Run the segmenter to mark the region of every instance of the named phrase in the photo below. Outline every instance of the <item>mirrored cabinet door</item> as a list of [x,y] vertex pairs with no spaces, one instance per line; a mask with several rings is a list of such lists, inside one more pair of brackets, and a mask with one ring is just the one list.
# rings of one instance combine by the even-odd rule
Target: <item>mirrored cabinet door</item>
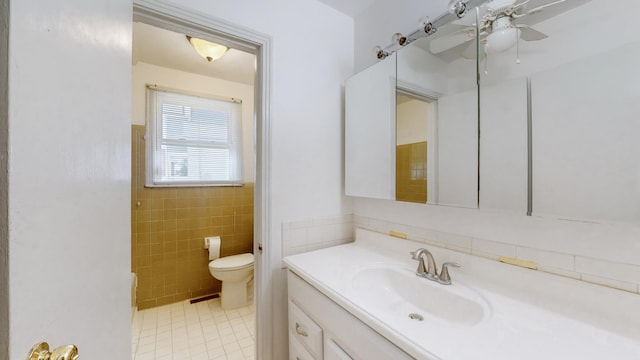
[[396,201],[423,203],[434,201],[434,197],[428,198],[428,193],[433,194],[436,189],[432,187],[435,183],[434,179],[428,179],[428,175],[435,174],[433,156],[432,152],[428,150],[427,144],[433,143],[430,138],[434,132],[436,114],[435,109],[435,100],[398,89],[396,97],[396,167],[395,171],[396,177]]
[[480,208],[486,210],[526,214],[528,207],[528,145],[527,141],[528,115],[527,109],[528,103],[528,82],[525,76],[500,82],[496,84],[481,84],[481,93],[480,109],[481,117],[480,174],[481,183],[480,190]]
[[396,112],[396,56],[394,54],[348,79],[346,83],[345,96],[346,100],[345,107],[345,195],[381,199],[395,199],[395,134]]
[[[476,208],[478,197],[478,165],[477,161],[478,139],[477,87],[475,80],[476,60],[452,56],[452,52],[439,53],[434,51],[433,41],[438,41],[440,32],[444,36],[460,28],[454,24],[444,25],[433,37],[422,38],[397,51],[397,116],[396,129],[397,135],[396,158],[396,200],[461,207]],[[474,44],[465,43],[467,47]]]
[[[476,60],[452,57],[450,52],[436,56],[431,49],[431,38],[422,38],[397,51],[392,55],[350,78],[346,85],[345,168],[346,195],[437,205],[443,205],[476,208],[478,199],[478,134],[477,91],[475,79]],[[459,25],[446,25],[439,32],[446,34],[459,29]],[[459,72],[450,69],[464,69]]]

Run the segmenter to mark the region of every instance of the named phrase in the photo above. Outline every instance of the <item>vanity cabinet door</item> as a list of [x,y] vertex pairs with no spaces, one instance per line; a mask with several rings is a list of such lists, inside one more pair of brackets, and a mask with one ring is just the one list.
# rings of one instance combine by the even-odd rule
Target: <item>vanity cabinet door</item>
[[330,338],[325,338],[324,360],[352,360],[352,358],[338,345]]

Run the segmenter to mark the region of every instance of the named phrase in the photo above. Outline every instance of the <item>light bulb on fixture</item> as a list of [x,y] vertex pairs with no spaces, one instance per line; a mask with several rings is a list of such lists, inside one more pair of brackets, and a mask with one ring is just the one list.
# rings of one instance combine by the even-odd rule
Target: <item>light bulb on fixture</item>
[[396,43],[402,46],[406,45],[407,38],[403,35],[400,33],[395,33],[392,37],[392,42]]
[[222,57],[229,49],[225,46],[211,42],[201,39],[192,37],[187,35],[186,37],[198,54],[204,58],[209,62],[214,61]]
[[516,28],[509,28],[493,32],[487,37],[485,47],[485,52],[493,54],[503,52],[515,45],[517,41],[520,34],[520,30]]
[[464,17],[467,11],[467,6],[466,4],[468,0],[450,0],[448,4],[448,9],[451,14],[455,14],[458,18],[460,18]]
[[485,52],[491,54],[503,52],[510,48],[516,44],[520,35],[520,29],[513,26],[509,17],[503,17],[493,21],[491,33],[486,37]]

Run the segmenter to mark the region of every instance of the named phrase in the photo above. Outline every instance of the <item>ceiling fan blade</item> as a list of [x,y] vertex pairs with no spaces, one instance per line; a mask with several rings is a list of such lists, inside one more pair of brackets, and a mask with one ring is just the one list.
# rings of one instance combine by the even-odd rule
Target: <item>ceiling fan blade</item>
[[519,3],[512,5],[512,10],[516,10],[522,7],[530,2],[532,0],[526,0]]
[[549,7],[554,6],[565,2],[568,0],[559,0],[549,3],[545,4],[529,10],[523,15],[531,15],[541,11],[546,8]]
[[556,0],[539,6],[526,11],[520,14],[518,13],[513,14],[512,17],[517,24],[525,24],[531,26],[566,12],[587,3],[592,0]]
[[519,28],[521,32],[520,37],[522,40],[529,41],[535,41],[544,39],[548,37],[547,35],[526,25],[519,24],[514,27]]
[[433,39],[429,44],[429,50],[434,54],[438,54],[453,48],[471,40],[475,38],[475,28],[468,28],[453,33],[449,35]]
[[[461,54],[462,57],[466,59],[470,59],[471,60],[476,59],[477,55],[477,54],[476,41],[472,42],[465,48]],[[483,45],[483,40],[481,40],[480,49],[480,58],[483,59],[486,55]]]
[[508,9],[504,10],[503,14],[510,16],[516,15],[517,16],[518,11],[524,8],[531,0],[526,0],[519,3],[515,3],[511,5]]

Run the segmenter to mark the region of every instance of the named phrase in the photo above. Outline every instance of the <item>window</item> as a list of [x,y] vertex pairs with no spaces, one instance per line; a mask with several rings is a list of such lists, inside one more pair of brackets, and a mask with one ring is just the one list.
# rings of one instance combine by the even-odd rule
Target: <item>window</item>
[[147,135],[147,160],[146,183],[147,187],[164,186],[196,186],[241,184],[241,123],[240,119],[241,105],[234,101],[226,101],[188,95],[148,88],[147,93],[148,110]]

